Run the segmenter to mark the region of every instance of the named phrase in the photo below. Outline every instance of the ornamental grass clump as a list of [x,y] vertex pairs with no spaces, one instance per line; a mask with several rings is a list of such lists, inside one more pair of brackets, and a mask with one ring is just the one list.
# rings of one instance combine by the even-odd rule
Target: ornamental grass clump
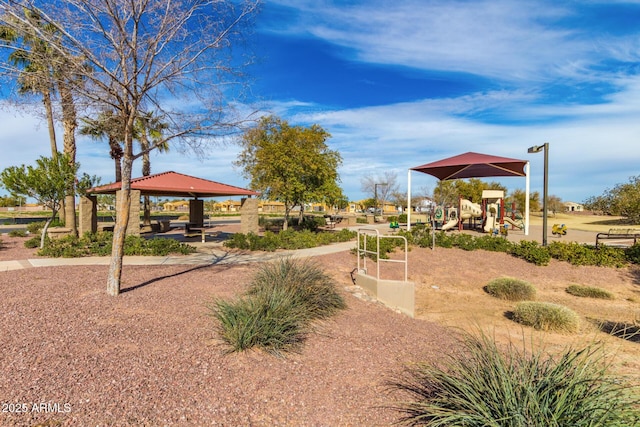
[[567,287],[566,292],[574,296],[610,300],[614,299],[614,295],[610,292],[601,288],[595,287],[586,286],[578,285],[574,284]]
[[572,310],[564,306],[552,303],[542,302],[525,301],[517,304],[512,313],[512,319],[517,322],[527,326],[530,326],[538,330],[563,332],[572,333],[578,331],[580,324],[580,319],[578,314]]
[[209,307],[213,316],[216,320],[216,330],[230,352],[259,348],[273,354],[281,356],[286,352],[298,351],[313,328],[313,322],[327,318],[346,306],[344,300],[337,290],[332,279],[315,264],[307,260],[284,259],[271,263],[265,263],[254,277],[246,294],[241,298],[233,302],[215,300]]
[[510,301],[523,301],[535,299],[536,293],[535,287],[530,283],[523,280],[509,277],[502,277],[493,280],[484,287],[485,291],[491,295],[497,298]]
[[504,351],[483,334],[479,337],[467,336],[462,340],[463,351],[447,356],[443,364],[421,363],[406,369],[403,375],[388,383],[390,388],[403,396],[391,407],[401,413],[398,424],[411,426],[426,425],[436,427],[455,426],[478,427],[586,427],[635,426],[640,420],[638,389],[609,374],[602,347],[594,344],[575,350],[570,347],[554,358],[541,350],[518,349],[511,343]]

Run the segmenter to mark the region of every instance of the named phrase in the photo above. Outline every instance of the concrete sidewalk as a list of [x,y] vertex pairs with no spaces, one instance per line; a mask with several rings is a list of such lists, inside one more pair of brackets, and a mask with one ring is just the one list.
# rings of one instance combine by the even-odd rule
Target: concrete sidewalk
[[[355,249],[356,241],[345,242],[305,249],[270,252],[243,253],[226,251],[221,244],[210,244],[190,243],[199,248],[199,252],[189,255],[159,256],[125,256],[123,261],[124,265],[219,265],[240,264],[259,262],[264,262],[286,257],[295,257],[300,258],[323,255]],[[22,260],[0,261],[0,272],[29,268],[77,265],[109,265],[110,257],[106,257],[56,258],[37,258]],[[554,241],[573,242],[595,245],[596,232],[591,232],[576,230],[570,230],[566,236],[560,237],[551,235],[551,227],[549,227],[548,244]],[[542,240],[542,227],[531,225],[528,237],[520,230],[509,231],[508,240],[516,242],[523,240],[536,240],[539,244]],[[388,231],[388,224],[364,225],[349,228],[356,230],[360,228],[373,228],[378,229],[382,235]],[[480,236],[483,234],[472,231],[464,231]]]
[[[302,258],[328,254],[339,252],[348,251],[356,247],[355,241],[345,242],[305,249],[270,252],[262,252],[246,253],[225,251],[222,247],[206,248],[206,252],[198,252],[188,255],[160,256],[124,256],[123,265],[217,265],[240,264],[269,261],[289,257]],[[111,257],[55,258],[37,258],[22,260],[0,261],[0,272],[30,268],[58,266],[85,265],[109,265]]]

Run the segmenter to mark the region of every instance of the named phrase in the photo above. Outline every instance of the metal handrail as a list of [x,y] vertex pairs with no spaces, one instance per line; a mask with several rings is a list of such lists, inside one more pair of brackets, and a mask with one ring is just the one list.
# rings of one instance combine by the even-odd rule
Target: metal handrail
[[[366,254],[376,255],[376,279],[380,280],[380,266],[381,262],[389,262],[404,263],[404,281],[407,281],[408,275],[408,244],[407,240],[404,236],[392,235],[382,235],[381,237],[379,230],[374,228],[360,228],[358,231],[358,238],[357,243],[358,257],[357,268],[360,273],[361,270],[361,259],[363,259],[363,265],[365,272],[367,269],[367,259]],[[379,254],[380,242],[380,237],[385,238],[399,238],[404,240],[404,260],[382,259]],[[373,234],[370,232],[375,232],[376,238],[376,246],[375,251],[367,249],[367,236]],[[361,234],[365,237],[364,242],[361,249],[360,240]]]

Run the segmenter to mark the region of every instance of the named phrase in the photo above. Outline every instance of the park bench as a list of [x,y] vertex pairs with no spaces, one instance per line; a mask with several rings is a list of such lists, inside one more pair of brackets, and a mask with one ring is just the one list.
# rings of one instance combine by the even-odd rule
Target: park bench
[[611,229],[607,232],[601,232],[596,235],[596,247],[598,247],[601,241],[607,240],[622,241],[627,241],[627,242],[632,240],[634,245],[635,245],[640,237],[640,229]]
[[336,224],[341,222],[342,221],[342,217],[341,216],[333,215],[324,215],[325,221],[325,225],[330,228],[335,228]]

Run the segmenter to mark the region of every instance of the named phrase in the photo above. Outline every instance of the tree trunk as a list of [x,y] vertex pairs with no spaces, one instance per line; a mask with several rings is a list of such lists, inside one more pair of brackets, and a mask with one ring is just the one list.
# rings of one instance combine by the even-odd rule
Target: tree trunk
[[129,221],[131,201],[131,190],[130,186],[132,165],[132,161],[127,155],[123,159],[123,176],[121,188],[116,203],[116,219],[112,247],[112,252],[107,281],[107,293],[112,296],[117,296],[120,292],[122,270],[126,233]]
[[39,249],[43,249],[48,229],[51,223],[55,218],[56,214],[57,216],[57,211],[54,209],[51,217],[47,219],[41,233],[40,245]]
[[[147,132],[147,127],[143,126],[140,136],[140,142],[141,148],[144,153],[142,157],[142,176],[149,176],[151,172],[150,163],[150,155],[148,151],[149,147],[149,144],[146,132]],[[150,212],[150,200],[149,196],[144,196],[143,201],[143,225],[147,226],[151,225]]]
[[115,165],[115,182],[121,182],[122,178],[121,160],[123,156],[123,151],[119,141],[110,133],[109,134],[110,158],[114,159]]
[[[72,94],[67,85],[60,81],[58,85],[61,99],[63,122],[63,132],[64,153],[68,155],[71,163],[75,165],[76,157],[76,152],[75,133],[77,126],[76,112]],[[64,217],[65,226],[72,229],[72,233],[77,235],[76,211],[75,198],[75,175],[72,181],[67,183],[67,193],[65,198]]]
[[285,212],[283,226],[283,231],[287,230],[288,228],[288,221],[291,209],[286,203],[285,206]]
[[48,90],[44,91],[43,89],[43,102],[46,114],[52,155],[53,156],[57,155],[58,152],[57,145],[53,113],[51,98],[51,94]]

